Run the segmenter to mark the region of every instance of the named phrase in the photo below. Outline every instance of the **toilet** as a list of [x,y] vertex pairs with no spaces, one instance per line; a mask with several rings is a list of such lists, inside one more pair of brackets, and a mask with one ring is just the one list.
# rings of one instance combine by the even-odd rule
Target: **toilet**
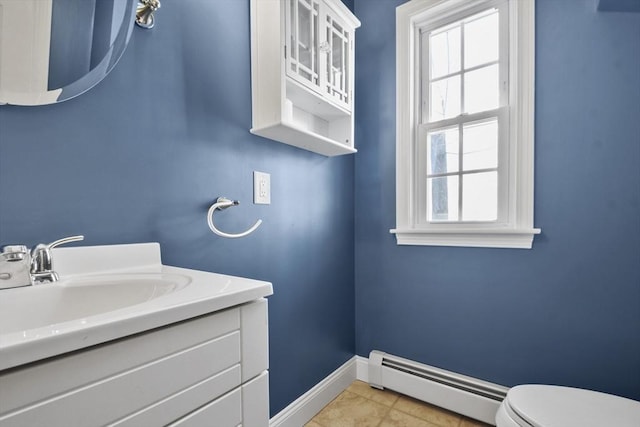
[[496,415],[496,427],[640,427],[640,402],[633,400],[608,394],[576,388],[546,385],[516,385],[509,390]]

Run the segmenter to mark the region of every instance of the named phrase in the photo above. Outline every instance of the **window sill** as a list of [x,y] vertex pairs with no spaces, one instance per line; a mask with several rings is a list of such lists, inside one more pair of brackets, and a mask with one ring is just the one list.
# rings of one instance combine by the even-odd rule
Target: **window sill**
[[482,229],[470,230],[448,229],[433,230],[415,229],[391,229],[390,232],[396,235],[397,245],[445,246],[466,247],[507,248],[531,249],[534,235],[541,233],[541,229],[533,228],[531,229]]

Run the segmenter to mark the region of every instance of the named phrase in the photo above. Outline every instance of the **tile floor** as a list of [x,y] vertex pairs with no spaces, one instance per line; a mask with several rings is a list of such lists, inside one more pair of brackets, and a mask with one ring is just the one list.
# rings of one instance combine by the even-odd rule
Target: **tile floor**
[[316,415],[305,427],[483,427],[487,425],[460,415],[388,390],[379,390],[372,388],[366,383],[359,381],[355,381],[343,392]]

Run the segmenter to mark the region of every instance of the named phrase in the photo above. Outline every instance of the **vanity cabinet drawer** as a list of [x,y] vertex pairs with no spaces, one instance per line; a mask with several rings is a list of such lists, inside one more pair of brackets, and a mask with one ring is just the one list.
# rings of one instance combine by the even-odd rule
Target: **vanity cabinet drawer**
[[224,371],[193,386],[121,420],[115,423],[110,425],[110,427],[130,427],[153,426],[165,426],[193,411],[193,408],[198,408],[204,406],[213,399],[217,398],[236,387],[240,380],[240,366],[236,365]]
[[257,377],[242,385],[242,397],[243,425],[249,427],[269,427],[269,393],[268,372],[265,371]]
[[234,427],[239,425],[242,421],[242,408],[241,389],[238,388],[232,392],[223,396],[183,418],[169,425],[168,427],[201,427],[205,426],[218,427]]
[[240,329],[239,308],[234,308],[130,337],[108,343],[59,357],[0,372],[0,420],[4,414],[57,395],[79,389],[88,385],[131,370],[163,357],[179,352]]
[[[19,411],[0,416],[0,426],[5,427],[41,425],[43,420],[47,420],[47,426],[101,426],[111,423],[187,388],[229,367],[240,363],[240,332],[236,331],[229,334],[194,347],[149,363],[126,372],[81,388],[72,392],[57,396]],[[237,376],[230,386],[237,387],[241,383]]]

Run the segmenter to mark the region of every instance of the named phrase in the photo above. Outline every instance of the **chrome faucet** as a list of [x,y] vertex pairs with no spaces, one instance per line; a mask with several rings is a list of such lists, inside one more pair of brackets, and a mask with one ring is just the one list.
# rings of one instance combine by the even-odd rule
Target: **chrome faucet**
[[0,254],[0,289],[4,289],[58,281],[59,278],[57,273],[53,270],[53,261],[51,253],[51,249],[62,244],[83,240],[85,236],[79,235],[61,239],[48,244],[39,244],[30,251],[23,245],[12,245],[4,246]]
[[77,241],[80,241],[84,239],[84,235],[78,235],[60,239],[48,244],[39,244],[32,249],[31,254],[31,270],[30,275],[34,284],[41,283],[54,282],[59,279],[58,274],[53,269],[53,260],[50,250],[55,247],[64,244]]

